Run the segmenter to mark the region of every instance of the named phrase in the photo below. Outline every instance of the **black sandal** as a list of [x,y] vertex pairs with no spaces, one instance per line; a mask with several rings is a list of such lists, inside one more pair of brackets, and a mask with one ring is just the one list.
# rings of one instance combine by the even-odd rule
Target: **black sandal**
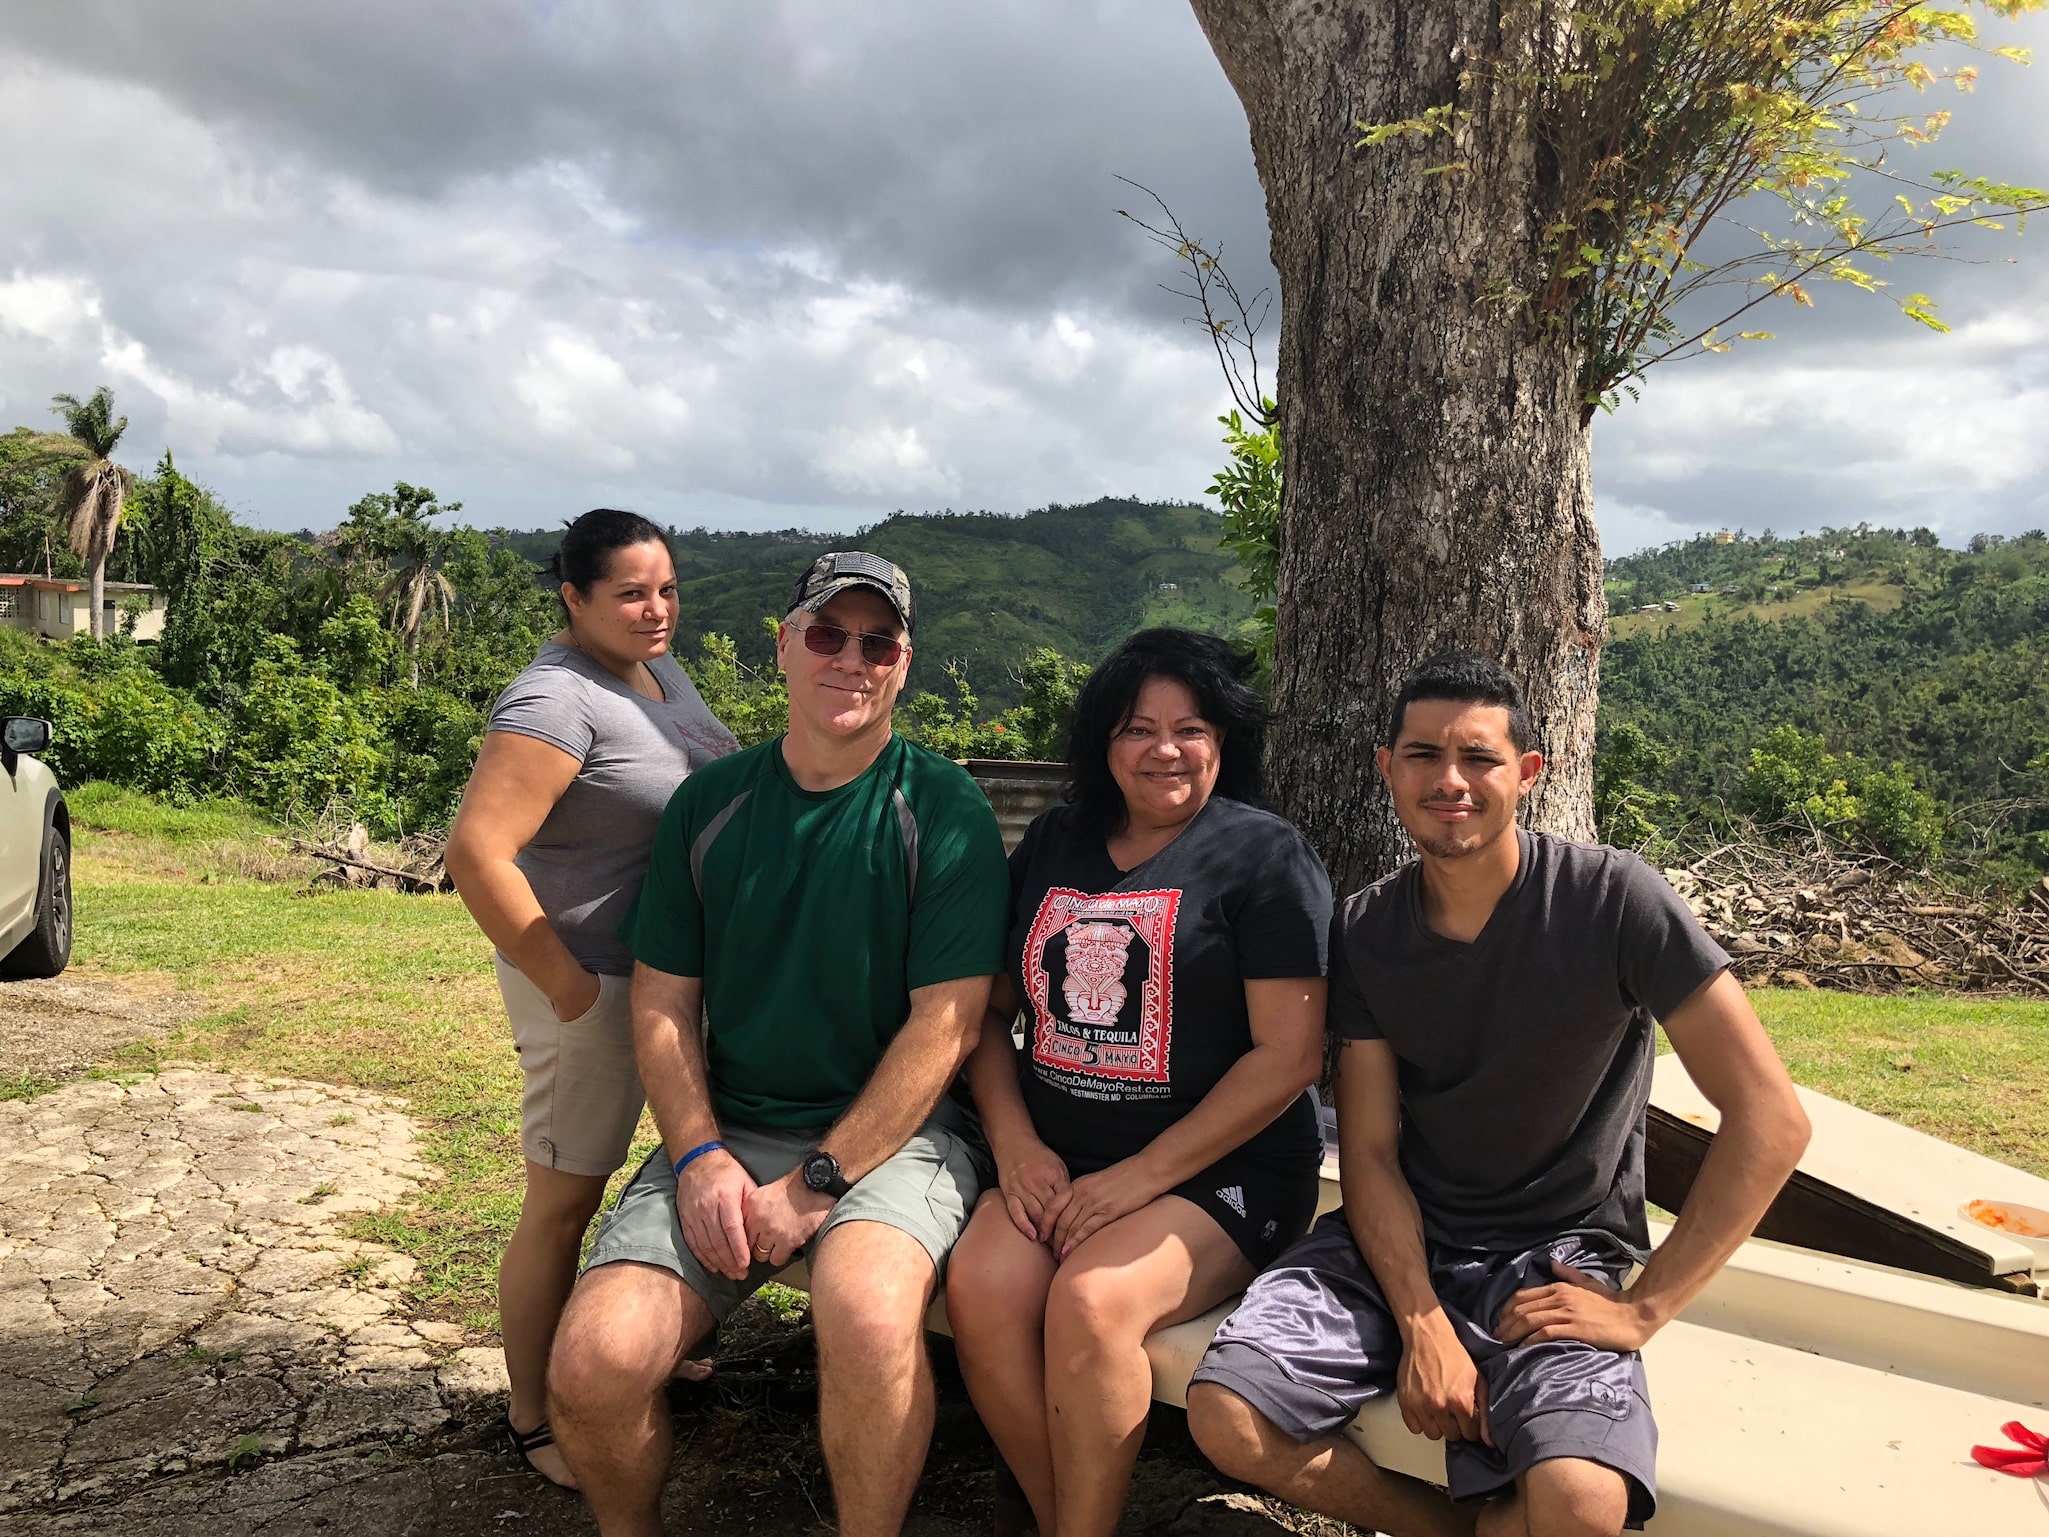
[[508,1411],[503,1419],[503,1429],[511,1447],[515,1454],[532,1467],[530,1454],[534,1451],[555,1443],[550,1424],[544,1419],[531,1430],[522,1433],[515,1427]]

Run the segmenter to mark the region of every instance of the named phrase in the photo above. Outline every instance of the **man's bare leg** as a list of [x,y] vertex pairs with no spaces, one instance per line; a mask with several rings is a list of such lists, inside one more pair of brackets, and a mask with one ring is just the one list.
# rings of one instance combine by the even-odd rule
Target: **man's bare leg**
[[672,1270],[622,1260],[590,1270],[575,1287],[558,1329],[549,1368],[550,1410],[555,1436],[605,1537],[661,1537],[660,1498],[674,1439],[663,1388],[693,1347],[712,1331],[714,1320],[705,1305]]
[[1484,1510],[1478,1526],[1479,1537],[1620,1537],[1628,1512],[1628,1486],[1621,1473],[1587,1459],[1559,1458],[1538,1462],[1517,1480],[1516,1492],[1511,1498],[1490,1503]]
[[1394,1537],[1473,1537],[1477,1512],[1455,1505],[1442,1491],[1420,1481],[1380,1468],[1343,1435],[1301,1444],[1288,1436],[1239,1396],[1213,1383],[1199,1382],[1190,1386],[1187,1405],[1189,1429],[1204,1454],[1226,1475],[1265,1490],[1292,1504]]
[[934,1420],[934,1390],[924,1337],[924,1316],[936,1289],[936,1268],[923,1246],[906,1232],[874,1221],[850,1221],[831,1230],[819,1243],[811,1266],[812,1316],[818,1345],[821,1443],[833,1487],[841,1537],[891,1537],[900,1530],[924,1464]]

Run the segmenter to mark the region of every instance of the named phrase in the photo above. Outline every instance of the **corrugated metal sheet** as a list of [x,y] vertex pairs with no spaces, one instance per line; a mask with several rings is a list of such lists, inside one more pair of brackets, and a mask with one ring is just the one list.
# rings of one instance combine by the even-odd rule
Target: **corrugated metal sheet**
[[963,764],[988,798],[996,814],[1007,851],[1016,847],[1033,818],[1058,800],[1068,771],[1063,763],[993,760],[965,760]]

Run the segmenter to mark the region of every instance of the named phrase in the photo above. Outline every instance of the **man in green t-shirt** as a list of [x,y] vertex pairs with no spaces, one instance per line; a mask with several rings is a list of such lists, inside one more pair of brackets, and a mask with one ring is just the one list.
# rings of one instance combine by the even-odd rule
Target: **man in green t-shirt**
[[637,1062],[663,1140],[607,1216],[560,1324],[549,1373],[553,1429],[606,1537],[656,1533],[672,1434],[661,1391],[673,1375],[702,1375],[690,1355],[735,1305],[800,1254],[807,1256],[819,1357],[821,1437],[843,1534],[893,1533],[900,1527],[925,1457],[934,1410],[922,1325],[951,1248],[991,1171],[977,1125],[947,1090],[977,1039],[992,979],[1001,966],[1010,888],[1000,835],[987,801],[960,767],[891,733],[891,710],[908,670],[914,605],[903,571],[872,554],[821,555],[799,580],[776,646],[791,698],[788,734],[692,773],[666,808],[640,895],[620,932],[637,957],[632,996]]

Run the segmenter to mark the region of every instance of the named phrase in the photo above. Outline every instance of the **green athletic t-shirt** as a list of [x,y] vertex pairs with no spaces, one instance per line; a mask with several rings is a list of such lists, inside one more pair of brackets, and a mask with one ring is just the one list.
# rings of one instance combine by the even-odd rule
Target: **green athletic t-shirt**
[[1007,863],[994,813],[971,777],[953,762],[896,736],[863,774],[834,791],[808,792],[793,782],[778,739],[705,765],[684,781],[666,807],[654,839],[647,876],[619,934],[639,961],[658,971],[703,979],[708,1025],[706,1052],[714,1110],[721,1120],[754,1127],[806,1129],[829,1126],[856,1097],[908,1014],[911,989],[1001,971],[1009,902]]

